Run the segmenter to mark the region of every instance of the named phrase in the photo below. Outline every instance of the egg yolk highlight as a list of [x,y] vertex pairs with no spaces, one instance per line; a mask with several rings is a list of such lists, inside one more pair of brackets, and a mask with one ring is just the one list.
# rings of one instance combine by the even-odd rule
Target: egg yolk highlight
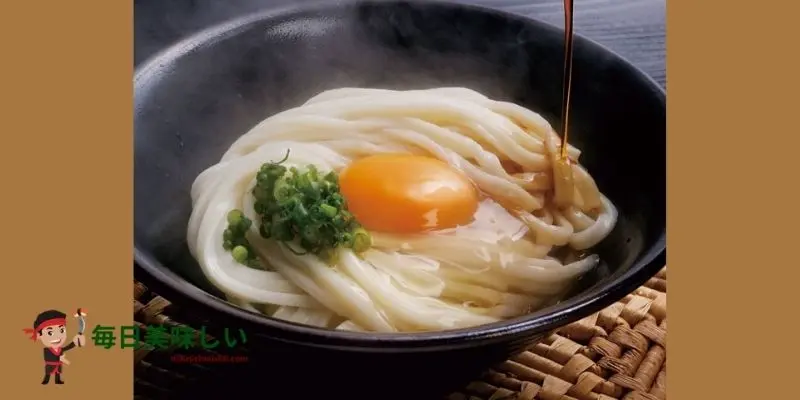
[[348,209],[365,229],[374,231],[392,233],[412,233],[451,228],[470,223],[478,207],[479,199],[478,193],[472,182],[460,172],[444,162],[428,157],[409,155],[375,155],[356,160],[344,169],[339,176],[341,192],[347,201]]

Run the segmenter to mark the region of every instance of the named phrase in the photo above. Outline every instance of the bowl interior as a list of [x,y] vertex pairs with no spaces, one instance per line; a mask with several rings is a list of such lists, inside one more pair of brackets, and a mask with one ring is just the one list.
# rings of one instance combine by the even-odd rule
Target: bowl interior
[[[265,117],[298,105],[319,92],[338,87],[370,87],[400,89],[463,85],[494,98],[515,102],[542,114],[555,126],[559,126],[563,51],[562,32],[543,23],[469,7],[451,5],[377,2],[345,6],[328,6],[300,11],[256,16],[205,32],[166,51],[139,70],[135,79],[135,199],[135,244],[138,251],[207,292],[219,294],[203,276],[185,244],[186,228],[191,209],[189,193],[193,180],[204,169],[217,162],[230,143]],[[594,43],[578,38],[574,50],[573,109],[569,140],[584,151],[581,159],[602,190],[618,207],[621,219],[612,234],[597,249],[603,261],[600,267],[582,279],[574,294],[598,293],[631,268],[641,267],[643,253],[664,246],[665,212],[665,99],[661,89],[628,63]]]

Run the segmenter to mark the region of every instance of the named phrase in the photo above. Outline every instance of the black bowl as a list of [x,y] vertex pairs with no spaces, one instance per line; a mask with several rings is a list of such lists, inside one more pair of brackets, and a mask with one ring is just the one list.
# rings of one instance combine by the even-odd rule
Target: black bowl
[[556,306],[506,322],[462,330],[420,334],[376,335],[328,331],[274,320],[240,309],[217,297],[188,252],[185,237],[190,208],[189,188],[197,174],[217,161],[235,139],[265,117],[299,104],[323,90],[348,86],[406,89],[440,86],[463,86],[534,109],[559,126],[564,31],[538,21],[478,7],[434,2],[363,1],[312,6],[248,16],[192,36],[151,59],[135,75],[135,277],[182,308],[186,317],[216,333],[225,328],[242,328],[250,335],[246,346],[250,361],[246,366],[216,366],[220,378],[194,388],[205,394],[222,386],[228,396],[233,389],[250,390],[268,384],[270,395],[285,388],[300,399],[322,393],[332,396],[346,393],[347,397],[420,397],[421,389],[432,395],[452,389],[492,365],[536,342],[556,328],[594,313],[627,295],[665,265],[665,184],[666,172],[665,93],[652,79],[612,52],[580,36],[575,43],[571,141],[584,151],[582,161],[621,213],[616,229],[597,249],[604,262],[581,280],[573,295]]

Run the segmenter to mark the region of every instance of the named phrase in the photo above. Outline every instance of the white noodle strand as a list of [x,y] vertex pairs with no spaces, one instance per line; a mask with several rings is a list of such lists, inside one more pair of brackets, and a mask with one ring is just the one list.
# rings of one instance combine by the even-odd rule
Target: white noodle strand
[[[600,191],[586,169],[574,162],[575,197],[571,206],[559,209],[549,202],[553,186],[552,161],[561,142],[547,121],[535,112],[515,104],[494,100],[464,87],[403,91],[376,89],[344,88],[322,92],[301,106],[270,116],[235,141],[217,164],[198,175],[190,190],[193,208],[187,231],[188,247],[209,280],[223,291],[231,302],[253,312],[262,312],[283,320],[320,327],[354,331],[391,332],[428,331],[468,327],[517,316],[558,300],[576,279],[600,262],[595,254],[566,264],[550,255],[556,247],[567,246],[577,251],[591,249],[610,233],[619,217],[613,204]],[[263,163],[279,161],[288,155],[285,165],[302,168],[312,163],[318,170],[339,172],[357,158],[380,153],[402,153],[435,157],[467,176],[486,197],[480,204],[472,224],[447,231],[402,235],[372,232],[374,247],[360,255],[340,248],[336,265],[329,265],[313,255],[297,255],[285,245],[261,238],[252,195],[256,172]],[[241,266],[221,247],[227,212],[239,208],[254,222],[248,236],[263,269]],[[569,156],[576,161],[581,154],[578,149],[568,145]],[[513,163],[520,169],[510,173],[505,163]]]

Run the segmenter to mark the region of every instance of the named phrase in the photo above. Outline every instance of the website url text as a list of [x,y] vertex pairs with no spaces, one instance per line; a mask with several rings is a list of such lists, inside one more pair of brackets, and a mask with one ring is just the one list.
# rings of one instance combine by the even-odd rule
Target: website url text
[[248,356],[214,355],[172,355],[170,358],[173,363],[190,364],[208,364],[231,363],[243,363],[248,362]]

